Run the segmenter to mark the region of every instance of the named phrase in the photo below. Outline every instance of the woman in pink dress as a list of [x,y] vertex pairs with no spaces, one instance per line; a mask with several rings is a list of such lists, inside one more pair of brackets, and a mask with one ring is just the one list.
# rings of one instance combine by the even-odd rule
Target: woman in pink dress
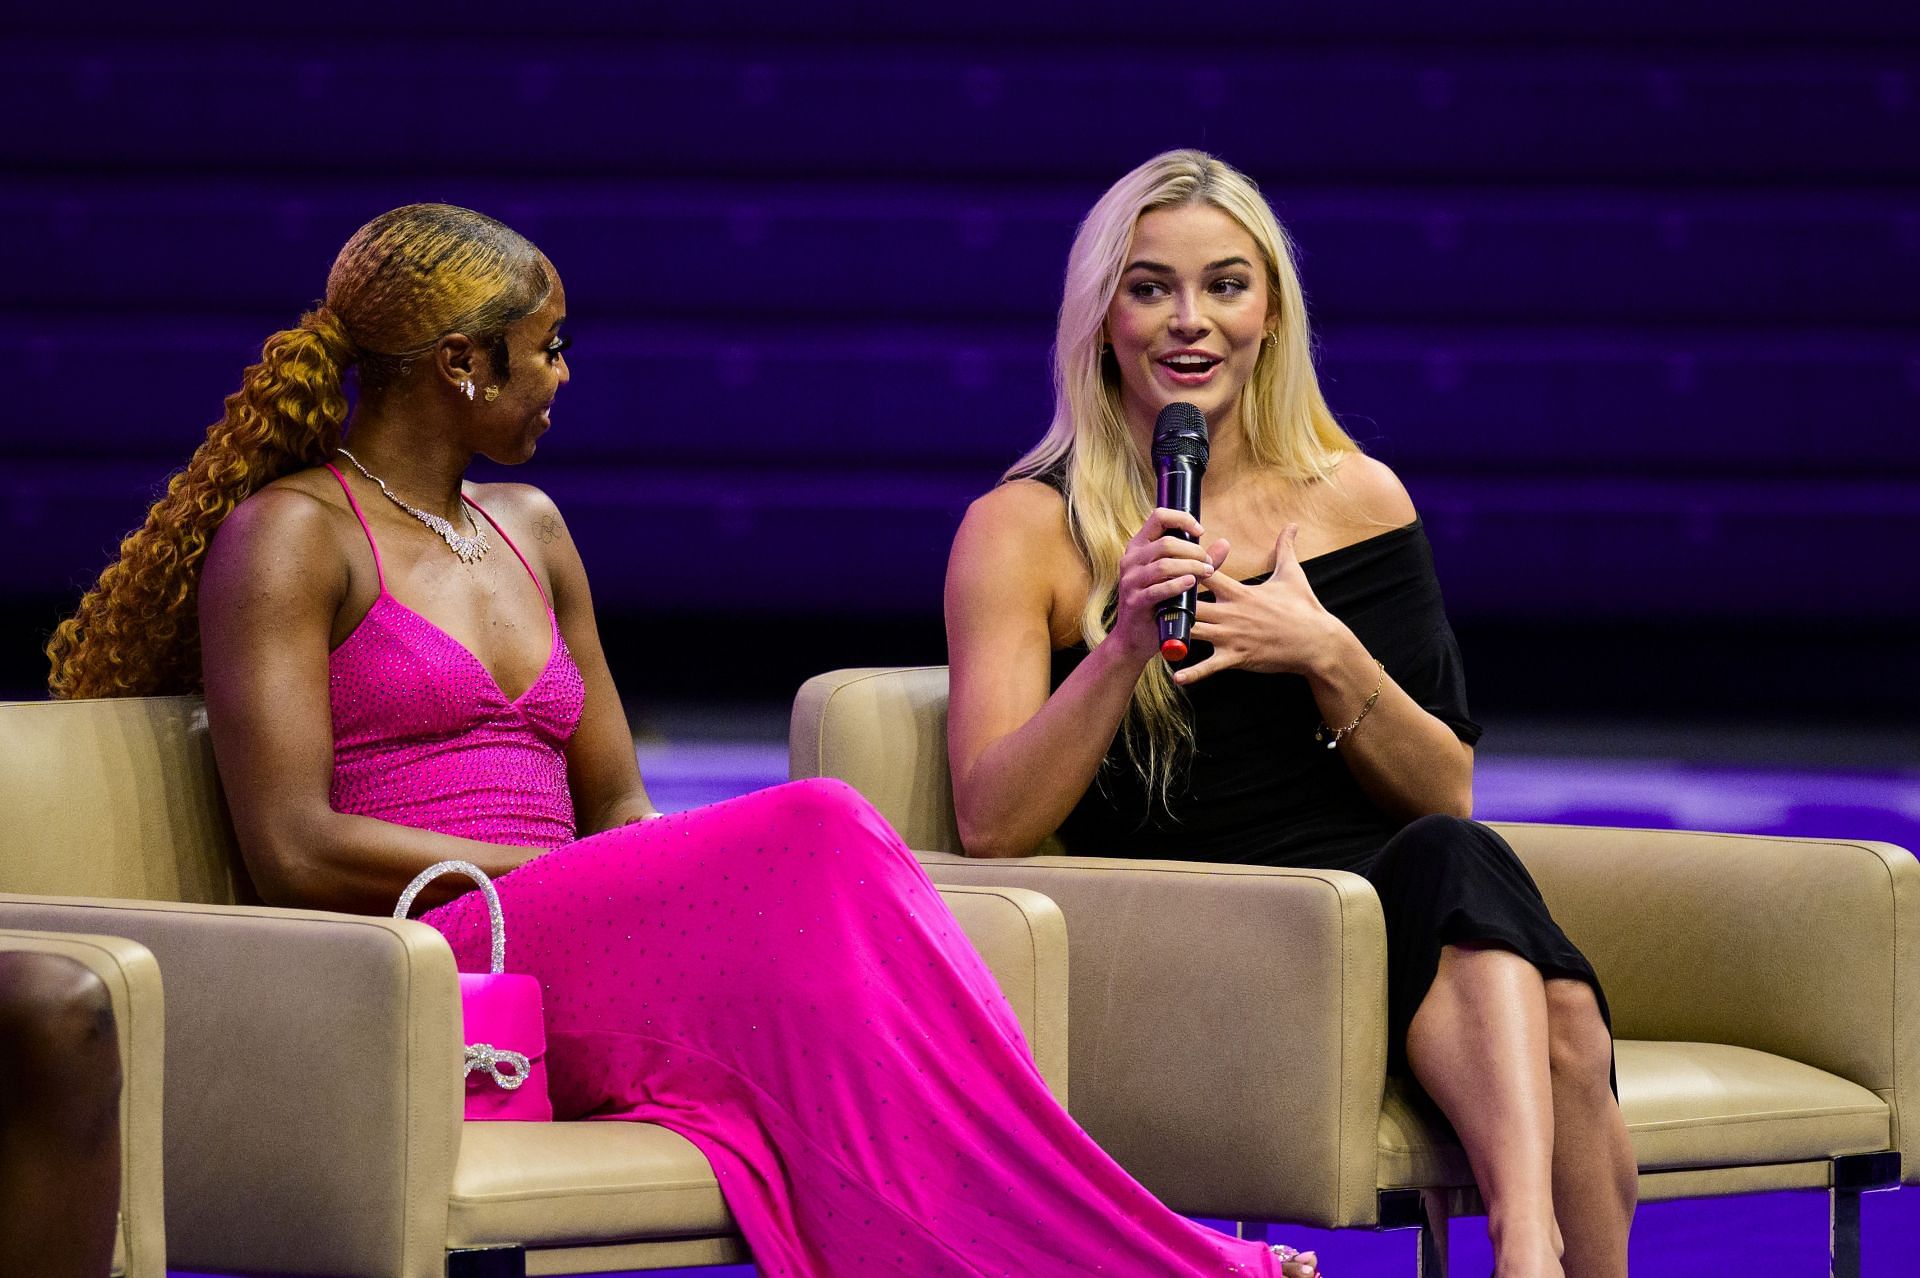
[[[684,1135],[704,1151],[763,1272],[772,1275],[1312,1275],[1314,1258],[1225,1237],[1172,1214],[1107,1157],[1052,1099],[993,980],[894,831],[846,785],[800,782],[656,821],[600,646],[582,562],[553,501],[531,486],[463,481],[475,454],[511,465],[531,458],[567,371],[564,290],[549,261],[511,229],[466,209],[416,204],[379,216],[352,237],[331,269],[325,303],[272,338],[200,448],[49,645],[56,697],[205,692],[219,772],[255,885],[270,902],[382,914],[420,867],[449,858],[474,862],[495,877],[515,934],[515,962],[545,987],[551,1088],[558,1116],[653,1121]],[[444,879],[429,921],[448,937],[463,970],[485,970],[485,906]],[[704,570],[698,548],[648,552],[644,570],[669,578]],[[357,367],[360,399],[350,418],[342,378]]]

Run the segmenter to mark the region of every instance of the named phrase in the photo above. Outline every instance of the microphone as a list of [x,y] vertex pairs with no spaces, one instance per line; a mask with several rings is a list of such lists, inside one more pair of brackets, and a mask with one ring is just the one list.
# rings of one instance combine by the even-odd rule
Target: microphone
[[[1156,419],[1151,450],[1158,471],[1157,506],[1182,511],[1198,519],[1201,505],[1201,483],[1209,458],[1208,427],[1201,411],[1191,403],[1175,402],[1162,409]],[[1172,664],[1185,659],[1189,650],[1188,639],[1196,611],[1198,584],[1161,603],[1156,613],[1162,658]],[[1172,531],[1170,535],[1197,544],[1196,537],[1181,531]]]

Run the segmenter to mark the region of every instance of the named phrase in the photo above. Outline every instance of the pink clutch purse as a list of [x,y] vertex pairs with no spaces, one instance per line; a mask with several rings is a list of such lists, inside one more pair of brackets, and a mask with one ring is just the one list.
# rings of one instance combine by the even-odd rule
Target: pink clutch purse
[[491,928],[490,972],[482,974],[459,973],[465,1049],[465,1119],[472,1121],[552,1121],[545,1060],[546,1042],[541,988],[534,976],[504,972],[505,932],[502,908],[492,882],[480,868],[465,861],[445,861],[426,868],[408,884],[395,907],[394,918],[405,918],[421,888],[442,874],[454,870],[475,879],[487,902]]

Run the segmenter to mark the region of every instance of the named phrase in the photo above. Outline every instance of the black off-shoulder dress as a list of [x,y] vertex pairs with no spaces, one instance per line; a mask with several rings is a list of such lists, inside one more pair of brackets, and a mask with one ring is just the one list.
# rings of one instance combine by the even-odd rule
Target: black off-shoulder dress
[[[1184,690],[1194,726],[1195,752],[1163,805],[1151,799],[1117,735],[1097,777],[1058,832],[1067,853],[1342,869],[1362,874],[1373,884],[1384,908],[1388,948],[1390,1069],[1406,1073],[1406,1028],[1434,979],[1441,948],[1454,942],[1505,946],[1548,974],[1589,982],[1606,1017],[1607,1004],[1592,966],[1553,920],[1533,880],[1505,840],[1482,823],[1436,814],[1406,823],[1379,808],[1360,788],[1338,752],[1313,739],[1322,718],[1303,676],[1227,670]],[[1469,715],[1460,653],[1445,614],[1428,541],[1418,521],[1302,562],[1320,603],[1346,623],[1401,688],[1470,745],[1482,734]],[[1054,652],[1051,681],[1056,688],[1087,654],[1083,645]],[[1209,645],[1195,642],[1188,663],[1205,659]]]

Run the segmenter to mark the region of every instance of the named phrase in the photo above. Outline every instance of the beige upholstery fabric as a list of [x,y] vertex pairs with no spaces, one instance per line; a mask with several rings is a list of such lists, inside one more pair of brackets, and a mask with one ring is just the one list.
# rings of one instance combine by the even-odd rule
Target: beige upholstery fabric
[[[1646,1172],[1805,1161],[1890,1148],[1890,1109],[1879,1097],[1857,1084],[1797,1061],[1728,1044],[1621,1040],[1616,1046],[1622,1105],[1639,1166]],[[1390,1083],[1381,1116],[1379,1176],[1382,1187],[1466,1186],[1472,1183],[1467,1161],[1440,1115],[1419,1091],[1397,1080]]]
[[42,932],[0,927],[0,951],[31,951],[61,955],[86,967],[106,986],[113,1011],[123,1078],[120,1109],[122,1163],[120,1207],[113,1273],[128,1278],[167,1278],[162,1154],[163,1130],[164,996],[159,966],[147,948],[121,937]]
[[[452,956],[443,939],[425,924],[252,905],[223,814],[198,703],[188,698],[0,705],[0,813],[0,926],[128,936],[151,950],[166,978],[166,1230],[171,1264],[189,1270],[327,1275],[331,1278],[440,1278],[448,1247],[527,1245],[530,1273],[576,1273],[720,1263],[742,1257],[709,1167],[682,1138],[643,1124],[466,1124],[461,1121],[459,1012]],[[942,891],[1007,994],[1048,1080],[1063,1097],[1067,1088],[1067,937],[1059,909],[1024,888],[959,887]]]
[[696,1237],[732,1233],[734,1226],[708,1162],[687,1139],[652,1124],[613,1122],[542,1123],[468,1123],[465,1128],[453,1183],[447,1242],[455,1248],[520,1244],[549,1247],[658,1235]]
[[[1332,1226],[1373,1223],[1376,1189],[1471,1186],[1465,1160],[1443,1118],[1417,1090],[1384,1079],[1384,939],[1377,900],[1362,879],[1336,873],[1044,856],[1014,861],[961,860],[945,760],[946,670],[929,668],[840,670],[810,680],[796,699],[790,741],[791,776],[835,775],[859,787],[918,848],[937,882],[1010,883],[1045,891],[1066,913],[1071,937],[1071,1032],[1075,1115],[1133,1172],[1180,1210],[1245,1219],[1285,1219]],[[1920,863],[1888,844],[1595,828],[1499,824],[1538,881],[1555,916],[1595,963],[1614,1012],[1622,1099],[1648,1199],[1824,1185],[1832,1156],[1899,1149],[1907,1181],[1920,1184],[1920,1151],[1900,1121],[1920,1103]],[[1330,1045],[1315,1061],[1299,1045]]]
[[0,704],[0,814],[0,892],[222,903],[254,900],[220,798],[202,702],[197,698],[169,697]]
[[910,848],[960,853],[962,848],[954,816],[946,747],[947,675],[945,667],[867,668],[838,671],[808,680],[797,695],[790,728],[789,777],[833,776],[853,784],[892,822]]
[[1895,1147],[1905,1151],[1905,1174],[1920,1178],[1920,1142],[1900,1126],[1900,1116],[1920,1114],[1920,879],[1920,865],[1908,851],[1882,843],[1542,825],[1496,824],[1529,867],[1561,924],[1595,964],[1610,998],[1618,1037],[1729,1043],[1801,1061],[1867,1087],[1892,1107]]
[[1767,1162],[1788,1162],[1889,1149],[1891,1111],[1881,1099],[1856,1083],[1789,1058],[1724,1044],[1626,1040],[1618,1048],[1623,1097],[1639,1166],[1655,1171]]
[[0,926],[104,933],[130,937],[152,951],[167,982],[165,1137],[167,1244],[172,1267],[190,1270],[426,1278],[439,1273],[461,1104],[458,1008],[453,958],[441,937],[424,924],[292,910],[0,895]]
[[937,883],[1013,883],[1045,893],[1068,918],[1072,1113],[1088,1131],[1143,1183],[1184,1212],[1236,1218],[1353,1223],[1374,1212],[1374,1132],[1384,1065],[1384,931],[1378,900],[1362,879],[1345,873],[1053,857],[1001,863],[928,852],[921,860]]

